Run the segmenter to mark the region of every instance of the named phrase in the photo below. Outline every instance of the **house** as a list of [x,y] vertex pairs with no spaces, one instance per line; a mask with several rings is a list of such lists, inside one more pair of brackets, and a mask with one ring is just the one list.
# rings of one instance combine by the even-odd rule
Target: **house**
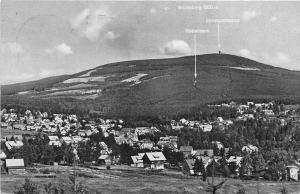
[[112,162],[111,161],[111,157],[108,155],[102,155],[98,158],[98,162],[101,166],[102,165],[110,166]]
[[139,167],[143,168],[144,166],[143,161],[142,157],[143,159],[144,153],[139,153],[139,155],[135,156],[131,156],[131,158],[133,162],[134,163],[130,165],[134,167]]
[[6,137],[5,135],[6,141],[22,141],[23,139],[22,135],[7,135]]
[[5,144],[8,150],[10,150],[14,148],[19,148],[23,146],[24,145],[22,141],[6,141]]
[[187,125],[188,124],[188,120],[187,120],[183,118],[179,120],[181,121],[180,122],[183,124]]
[[286,167],[287,175],[287,180],[289,180],[298,181],[299,179],[299,169],[300,169],[298,165],[292,164],[291,165],[287,165]]
[[203,132],[210,132],[212,129],[212,125],[210,124],[202,124],[198,126],[200,127],[198,128],[202,129]]
[[60,141],[63,143],[69,144],[73,142],[72,138],[67,136],[62,136],[64,137],[61,137]]
[[108,150],[108,147],[105,142],[101,141],[103,142],[99,142],[99,144],[101,148],[101,149],[106,150]]
[[72,140],[75,144],[77,144],[83,140],[84,139],[80,136],[74,136],[73,135]]
[[48,142],[49,145],[57,146],[61,146],[61,142],[59,140],[58,136],[48,136],[49,140],[49,144]]
[[154,146],[154,143],[149,139],[143,139],[145,140],[141,140],[140,143],[139,149],[140,147],[141,151],[143,149],[147,149],[151,150]]
[[8,128],[8,124],[4,122],[1,122],[0,125],[1,129],[7,129]]
[[135,130],[135,132],[139,135],[144,135],[148,133],[152,133],[152,130],[148,127],[137,127]]
[[117,144],[120,145],[124,143],[126,143],[126,138],[123,136],[116,137],[116,135],[114,138]]
[[234,156],[230,156],[228,160],[227,159],[229,170],[230,168],[231,172],[236,174],[239,175],[239,169],[241,165],[241,162],[243,157]]
[[25,130],[26,128],[27,127],[23,124],[14,124],[13,127],[14,130]]
[[221,142],[217,141],[213,141],[211,143],[213,146],[217,146],[218,149],[220,149],[224,148],[223,144]]
[[161,147],[159,148],[168,147],[173,150],[177,150],[177,146],[178,138],[177,136],[169,136],[165,137],[160,137],[159,141],[157,142],[157,146]]
[[200,159],[198,160],[202,160],[204,167],[207,168],[207,167],[211,161],[212,160],[211,157],[205,156],[201,156],[196,158]]
[[214,149],[197,149],[199,150],[195,150],[193,151],[193,155],[197,157],[198,156],[205,156],[212,157],[214,155],[213,150]]
[[150,169],[154,169],[159,170],[164,169],[164,163],[166,160],[166,159],[162,152],[147,152],[149,153],[145,153],[145,155],[141,158],[143,159],[144,167],[149,167]]
[[61,129],[60,132],[62,136],[63,134],[63,136],[67,134],[67,130],[65,129]]
[[120,132],[123,134],[128,134],[135,133],[135,129],[131,128],[123,128],[123,130],[122,128]]
[[173,131],[174,130],[182,130],[180,129],[184,128],[184,126],[178,125],[171,125]]
[[86,136],[86,131],[84,130],[80,130],[78,133],[79,136],[84,137]]
[[6,159],[5,161],[7,172],[10,174],[25,174],[25,170],[24,161],[23,159]]
[[229,148],[224,148],[224,154],[227,155],[231,149]]
[[194,168],[195,160],[193,159],[186,159],[183,164],[182,166],[182,170],[183,174],[194,175]]
[[0,160],[6,159],[7,155],[6,157],[5,151],[4,153],[3,150],[0,150]]
[[242,149],[243,152],[251,153],[254,152],[258,152],[258,147],[251,145],[245,145],[247,146],[243,146]]
[[187,157],[192,154],[193,148],[192,146],[181,146],[180,149],[180,153],[181,151],[184,155],[184,157]]
[[270,110],[266,109],[268,110],[262,110],[263,113],[267,116],[271,116],[275,115],[273,111],[274,110]]

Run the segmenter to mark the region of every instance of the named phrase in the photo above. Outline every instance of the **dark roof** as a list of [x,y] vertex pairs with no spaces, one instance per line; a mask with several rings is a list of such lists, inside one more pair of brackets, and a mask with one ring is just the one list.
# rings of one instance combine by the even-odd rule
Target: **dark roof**
[[193,170],[195,162],[195,160],[193,159],[186,159],[185,161],[187,164],[190,170]]
[[180,151],[185,152],[190,152],[194,149],[193,148],[192,146],[181,146],[180,149]]
[[203,156],[206,152],[208,156],[211,157],[213,156],[213,149],[201,149],[197,150],[194,151],[196,151],[195,155],[198,156]]

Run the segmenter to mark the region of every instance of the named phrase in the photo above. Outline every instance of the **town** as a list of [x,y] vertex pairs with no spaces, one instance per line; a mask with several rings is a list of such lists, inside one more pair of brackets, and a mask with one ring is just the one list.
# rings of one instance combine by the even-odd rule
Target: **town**
[[196,176],[206,181],[207,177],[220,177],[247,180],[290,181],[299,181],[300,155],[300,106],[278,104],[274,102],[264,103],[247,102],[246,104],[232,102],[214,105],[207,105],[209,112],[201,114],[202,120],[184,118],[174,119],[163,119],[159,121],[128,121],[120,119],[104,119],[100,118],[92,119],[81,118],[75,114],[70,115],[64,114],[53,114],[45,112],[27,110],[23,112],[10,108],[1,110],[1,174],[30,174],[29,169],[36,165],[61,166],[72,166],[76,165],[89,168],[110,170],[126,164],[130,169],[139,169],[147,172],[164,173],[168,171],[185,176]]

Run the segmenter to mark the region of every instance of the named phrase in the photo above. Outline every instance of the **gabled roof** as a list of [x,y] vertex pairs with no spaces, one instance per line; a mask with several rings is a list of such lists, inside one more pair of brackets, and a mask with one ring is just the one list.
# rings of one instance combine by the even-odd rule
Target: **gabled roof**
[[154,143],[149,139],[144,139],[139,142],[143,143]]
[[213,156],[213,149],[197,149],[199,150],[194,150],[194,155],[199,156],[203,156],[206,152],[208,156],[211,157]]
[[146,153],[138,153],[138,156],[143,157],[145,154]]
[[244,146],[242,147],[242,151],[250,152],[257,151],[258,151],[258,147],[257,147],[253,145],[249,145],[251,144]]
[[286,168],[293,168],[300,169],[300,167],[297,165],[287,165]]
[[6,158],[6,154],[2,151],[4,150],[0,150],[0,159],[5,159]]
[[5,160],[6,162],[6,167],[9,167],[7,168],[12,167],[24,167],[24,160],[22,159],[7,159]]
[[48,136],[49,140],[52,141],[58,141],[59,140],[58,136]]
[[72,139],[74,142],[78,142],[82,141],[82,137],[80,136],[73,136]]
[[193,159],[186,159],[186,162],[190,170],[193,170],[195,162],[195,160]]
[[24,145],[22,141],[6,141],[5,144],[8,150],[9,148],[9,150],[15,147],[20,147]]
[[72,141],[72,138],[68,136],[64,136],[60,138],[64,141]]
[[198,158],[201,159],[203,163],[204,167],[207,167],[209,163],[210,163],[212,159],[210,157],[206,156],[202,156]]
[[108,155],[102,155],[97,159],[102,160],[110,159],[110,156]]
[[147,152],[149,153],[145,153],[145,154],[148,158],[150,161],[166,161],[166,159],[162,152]]
[[54,141],[49,141],[48,145],[59,146],[61,146],[61,142],[56,140]]
[[143,163],[142,156],[131,156],[132,160],[134,164],[137,163]]
[[103,147],[107,147],[106,143],[102,141],[103,142],[99,142],[99,145]]

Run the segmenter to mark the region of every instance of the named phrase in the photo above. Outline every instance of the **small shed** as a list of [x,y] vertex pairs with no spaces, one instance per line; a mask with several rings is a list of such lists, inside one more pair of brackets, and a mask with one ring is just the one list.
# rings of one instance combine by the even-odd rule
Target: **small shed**
[[6,159],[5,161],[6,169],[9,174],[25,174],[25,170],[24,159]]

